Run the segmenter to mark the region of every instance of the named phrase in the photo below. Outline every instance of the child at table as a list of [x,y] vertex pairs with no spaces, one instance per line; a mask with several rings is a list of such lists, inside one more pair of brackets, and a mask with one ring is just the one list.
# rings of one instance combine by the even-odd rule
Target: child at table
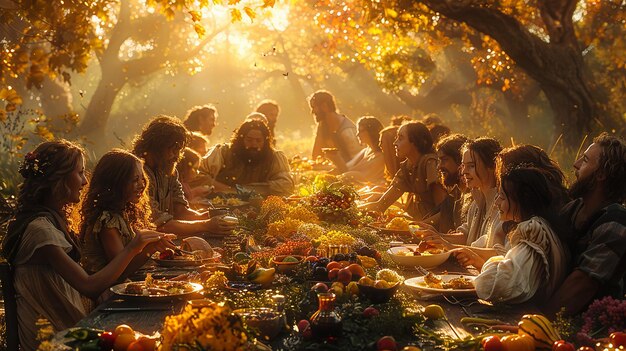
[[[86,271],[92,273],[99,271],[123,251],[138,233],[151,232],[154,227],[150,221],[151,212],[148,196],[146,192],[147,180],[143,170],[143,162],[137,157],[131,153],[120,149],[115,149],[102,156],[94,169],[90,185],[86,195],[82,202],[80,212],[82,219],[80,230],[80,241],[83,253],[82,264]],[[121,276],[122,280],[143,265],[154,252],[163,250],[167,247],[174,247],[172,243],[165,239],[146,246],[140,255],[135,256]]]
[[80,252],[68,224],[68,215],[73,204],[79,203],[81,190],[87,183],[84,167],[84,153],[80,146],[64,140],[41,143],[34,151],[27,154],[19,170],[25,181],[20,185],[17,201],[17,212],[8,227],[7,234],[2,245],[2,254],[15,268],[14,278],[21,349],[28,351],[37,349],[38,343],[36,339],[38,328],[35,321],[43,316],[48,320],[56,331],[71,327],[87,314],[81,298],[81,294],[91,297],[96,297],[114,283],[134,257],[149,244],[161,240],[162,233],[147,232],[137,236],[107,265],[92,275],[87,274],[79,264]]
[[536,301],[545,301],[563,281],[566,272],[567,256],[559,238],[553,229],[561,201],[554,195],[559,193],[555,182],[550,180],[550,176],[546,171],[531,164],[520,164],[498,171],[499,192],[496,202],[499,209],[500,216],[503,221],[512,221],[514,227],[508,234],[508,250],[505,256],[495,256],[486,261],[479,276],[475,280],[476,291],[480,298],[496,302],[521,303],[532,299]]

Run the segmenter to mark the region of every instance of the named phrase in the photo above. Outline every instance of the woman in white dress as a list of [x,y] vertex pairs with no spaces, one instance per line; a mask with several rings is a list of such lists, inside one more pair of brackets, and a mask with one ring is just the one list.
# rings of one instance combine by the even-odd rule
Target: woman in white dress
[[2,248],[2,254],[15,268],[14,280],[18,317],[19,338],[22,350],[35,350],[38,346],[36,321],[41,316],[49,320],[56,331],[70,327],[84,317],[87,312],[82,302],[81,295],[96,297],[113,284],[131,261],[147,244],[161,240],[161,233],[149,232],[136,236],[123,251],[101,270],[89,276],[79,264],[80,254],[75,238],[68,225],[68,216],[72,205],[79,202],[81,190],[86,184],[83,150],[78,145],[62,140],[42,143],[34,151],[27,154],[18,172],[25,178],[18,195],[16,216],[10,223]]
[[479,298],[495,302],[519,303],[532,300],[539,302],[547,300],[564,279],[567,265],[567,256],[564,247],[554,229],[560,201],[554,194],[558,193],[558,185],[550,181],[550,175],[544,170],[532,164],[524,163],[499,171],[499,192],[497,202],[501,219],[512,222],[513,229],[508,233],[507,253],[503,256],[495,256],[486,261],[479,276],[474,281]]

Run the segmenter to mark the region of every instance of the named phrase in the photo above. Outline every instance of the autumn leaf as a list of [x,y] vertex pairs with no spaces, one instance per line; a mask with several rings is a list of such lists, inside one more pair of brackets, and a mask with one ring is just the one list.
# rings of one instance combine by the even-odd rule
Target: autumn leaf
[[263,6],[261,7],[265,8],[270,7],[274,7],[275,3],[275,0],[263,0]]
[[201,24],[197,23],[195,24],[194,25],[194,29],[200,38],[202,38],[204,37],[206,33],[206,29]]
[[241,12],[237,9],[231,9],[231,22],[233,23],[238,22],[242,20],[242,16]]
[[173,20],[175,16],[175,13],[173,9],[168,7],[168,8],[164,10],[164,14],[167,20]]
[[8,103],[16,105],[18,104],[22,104],[22,99],[14,89],[1,88],[3,89],[1,90],[0,91],[0,99],[6,100]]
[[45,126],[41,125],[37,125],[34,130],[33,133],[41,137],[46,140],[50,140],[54,139],[54,136],[52,132]]
[[197,22],[201,20],[202,19],[202,15],[199,11],[191,10],[190,9],[189,13],[193,22]]
[[218,5],[222,5],[223,3],[223,1],[221,0],[213,0],[213,4]]
[[237,5],[240,1],[241,0],[228,0],[228,5]]
[[244,7],[244,11],[249,18],[253,21],[255,19],[256,15],[256,14],[253,9],[252,9],[249,7]]
[[398,16],[398,13],[394,10],[390,8],[386,8],[385,10],[385,14],[390,17],[395,18]]

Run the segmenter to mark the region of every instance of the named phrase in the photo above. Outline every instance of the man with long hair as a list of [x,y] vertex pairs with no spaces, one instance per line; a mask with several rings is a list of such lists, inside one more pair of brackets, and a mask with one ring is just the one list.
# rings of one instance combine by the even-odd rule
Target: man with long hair
[[288,195],[294,190],[294,182],[291,176],[288,160],[282,152],[273,149],[271,135],[266,123],[259,119],[246,119],[234,133],[229,144],[219,144],[213,147],[201,163],[200,172],[209,184],[213,186],[216,192],[236,192],[236,185],[241,185],[262,195]]
[[626,209],[623,205],[626,197],[626,143],[623,139],[604,133],[594,139],[592,143],[578,160],[574,164],[576,179],[570,188],[570,195],[575,199],[566,205],[561,212],[563,218],[568,224],[564,232],[570,235],[567,239],[573,257],[573,269],[569,275],[551,299],[549,305],[551,314],[563,307],[568,315],[581,313],[594,299],[606,296],[624,297],[624,281],[626,269]]
[[227,234],[233,227],[219,217],[209,218],[208,213],[199,213],[191,209],[184,195],[183,189],[178,177],[176,167],[188,142],[188,131],[179,119],[167,116],[158,116],[149,122],[134,142],[133,153],[144,160],[144,169],[149,181],[148,192],[150,198],[153,221],[159,231],[175,233],[182,236],[186,236],[205,231],[222,234]]
[[190,109],[187,113],[183,123],[188,130],[192,132],[198,132],[206,136],[210,136],[217,123],[216,121],[218,116],[217,109],[212,105],[205,105],[203,106],[196,106]]

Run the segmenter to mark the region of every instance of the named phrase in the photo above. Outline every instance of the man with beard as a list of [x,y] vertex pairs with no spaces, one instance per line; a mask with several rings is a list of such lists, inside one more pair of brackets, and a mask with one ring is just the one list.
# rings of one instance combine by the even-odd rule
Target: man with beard
[[189,208],[189,204],[185,198],[182,186],[178,178],[176,166],[185,148],[188,138],[188,132],[180,120],[167,116],[158,116],[145,126],[140,136],[134,140],[133,153],[144,160],[144,170],[149,180],[148,189],[151,205],[153,222],[157,227],[157,231],[173,233],[182,236],[187,236],[206,231],[221,234],[226,234],[232,230],[234,225],[225,221],[220,217],[209,218],[208,213],[199,213]]
[[448,192],[448,196],[441,205],[440,213],[439,226],[442,232],[459,227],[463,222],[464,213],[462,213],[464,208],[465,195],[468,190],[465,184],[461,179],[460,175],[461,157],[461,148],[468,138],[460,134],[452,134],[441,139],[436,146],[436,151],[438,159],[438,171],[440,172],[442,181]]
[[622,205],[626,199],[626,144],[623,139],[604,133],[597,137],[585,152],[574,164],[576,180],[570,188],[570,195],[575,199],[564,207],[562,213],[563,218],[569,226],[564,232],[569,234],[567,240],[572,252],[573,270],[550,300],[548,306],[549,312],[555,313],[564,307],[566,315],[579,314],[594,300],[605,296],[624,297],[624,276],[626,269],[626,208]]
[[273,140],[275,145],[275,128],[278,117],[280,112],[280,108],[276,101],[267,99],[260,102],[255,111],[264,115],[267,120],[268,127]]
[[294,188],[294,182],[291,176],[288,160],[282,152],[273,149],[270,132],[265,122],[259,119],[253,118],[244,121],[234,133],[230,144],[219,144],[212,148],[202,161],[199,170],[209,184],[213,186],[216,192],[236,192],[236,185],[242,185],[264,196],[269,195],[290,195]]
[[313,159],[323,155],[325,148],[336,150],[339,152],[345,162],[349,162],[363,148],[360,144],[356,135],[356,127],[354,123],[344,115],[338,114],[334,97],[330,92],[323,90],[318,90],[309,99],[310,108],[318,124],[312,154]]

